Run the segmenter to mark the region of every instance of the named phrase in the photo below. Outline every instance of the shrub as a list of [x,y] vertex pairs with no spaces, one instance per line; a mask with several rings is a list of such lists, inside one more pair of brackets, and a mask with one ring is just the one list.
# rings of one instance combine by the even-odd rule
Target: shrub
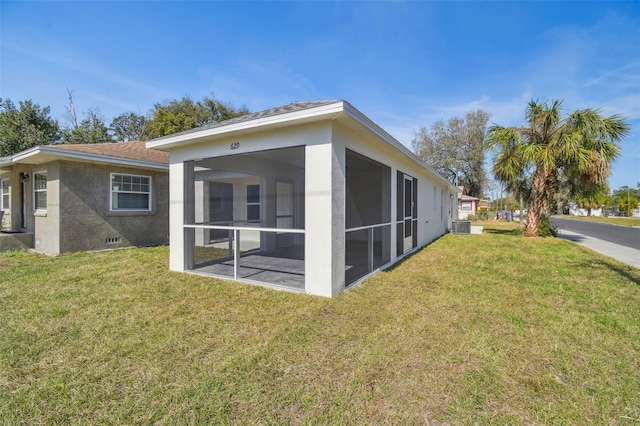
[[550,222],[549,218],[546,218],[542,219],[539,226],[538,235],[542,237],[556,237],[558,233],[557,231],[557,227],[553,224]]
[[476,215],[472,214],[468,214],[466,220],[473,221],[477,220],[477,219]]
[[484,208],[480,208],[477,214],[477,219],[480,220],[488,220],[489,218],[489,214],[488,209]]

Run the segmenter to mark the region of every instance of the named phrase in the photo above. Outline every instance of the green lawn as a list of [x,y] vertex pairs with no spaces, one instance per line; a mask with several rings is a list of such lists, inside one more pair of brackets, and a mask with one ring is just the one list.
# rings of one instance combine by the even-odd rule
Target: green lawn
[[389,271],[378,274],[364,284],[331,300],[167,271],[168,248],[163,247],[80,254],[56,257],[12,253],[0,255],[0,424],[467,424],[639,424],[640,410],[640,271],[560,239],[525,239],[512,233],[513,224],[488,224],[483,235],[443,237]]

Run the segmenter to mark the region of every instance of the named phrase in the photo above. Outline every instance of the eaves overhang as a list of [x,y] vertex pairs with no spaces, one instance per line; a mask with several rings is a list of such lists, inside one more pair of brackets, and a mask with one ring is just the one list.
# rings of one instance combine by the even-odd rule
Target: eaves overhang
[[169,170],[169,165],[165,164],[126,158],[67,150],[63,150],[48,146],[37,146],[10,156],[0,158],[0,167],[6,167],[17,164],[23,164],[36,165],[58,160],[65,160],[96,163],[113,164],[130,167],[160,170]]
[[336,101],[335,103],[274,115],[218,126],[166,136],[148,141],[146,145],[148,149],[168,150],[178,147],[208,141],[213,141],[217,139],[237,136],[242,134],[274,129],[320,121],[331,120],[343,111],[344,101]]

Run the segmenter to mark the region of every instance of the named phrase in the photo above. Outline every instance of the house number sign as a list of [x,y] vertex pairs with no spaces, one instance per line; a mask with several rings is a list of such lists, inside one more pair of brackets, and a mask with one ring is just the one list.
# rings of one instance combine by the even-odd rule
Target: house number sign
[[230,148],[231,150],[235,150],[239,148],[240,147],[240,143],[238,142],[234,142],[230,144]]

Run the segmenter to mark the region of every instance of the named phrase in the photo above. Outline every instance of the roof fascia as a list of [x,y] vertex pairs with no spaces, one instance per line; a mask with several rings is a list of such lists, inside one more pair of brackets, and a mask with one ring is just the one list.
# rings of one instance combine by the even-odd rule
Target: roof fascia
[[164,137],[147,142],[147,148],[159,149],[162,150],[190,144],[197,143],[206,139],[214,139],[222,136],[226,137],[249,131],[256,128],[274,128],[287,126],[287,125],[327,119],[331,119],[343,111],[344,101],[339,101],[334,103],[305,109],[246,121],[177,135]]
[[0,165],[5,165],[18,164],[30,158],[40,155],[49,155],[57,157],[83,161],[115,164],[133,167],[163,170],[168,170],[169,166],[165,164],[125,158],[68,150],[62,150],[44,146],[37,146],[10,156],[0,158]]

